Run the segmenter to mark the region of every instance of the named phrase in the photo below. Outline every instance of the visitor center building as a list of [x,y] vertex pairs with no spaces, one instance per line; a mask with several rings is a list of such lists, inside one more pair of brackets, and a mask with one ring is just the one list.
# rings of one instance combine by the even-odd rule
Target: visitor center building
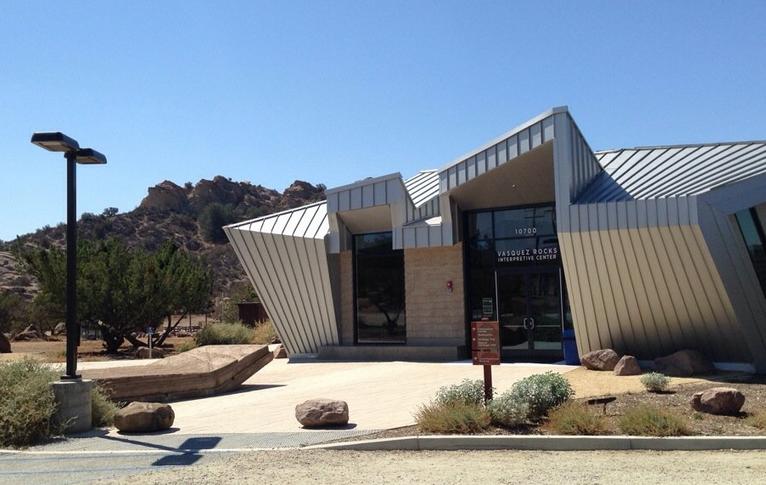
[[766,259],[763,224],[766,220],[766,141],[753,141],[641,147],[593,151],[565,106],[543,113],[437,170],[425,170],[405,180],[398,172],[374,177],[326,190],[327,200],[225,227],[226,233],[290,355],[310,355],[325,359],[453,360],[468,357],[471,320],[499,320],[503,361],[559,360],[565,335],[573,334],[579,353],[608,347],[647,360],[682,349],[697,349],[719,364],[742,364],[766,373]]

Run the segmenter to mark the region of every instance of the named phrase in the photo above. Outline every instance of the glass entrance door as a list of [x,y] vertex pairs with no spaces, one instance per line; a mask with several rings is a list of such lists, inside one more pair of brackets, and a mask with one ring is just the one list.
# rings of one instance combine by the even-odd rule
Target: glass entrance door
[[561,283],[560,268],[526,268],[522,269],[500,270],[495,271],[499,323],[501,328],[501,342],[505,355],[526,355],[555,356],[561,354],[562,346],[562,316]]

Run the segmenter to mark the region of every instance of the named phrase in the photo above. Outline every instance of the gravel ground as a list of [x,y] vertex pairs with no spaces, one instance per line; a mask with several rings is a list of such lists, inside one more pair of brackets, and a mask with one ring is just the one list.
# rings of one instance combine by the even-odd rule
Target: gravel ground
[[185,467],[174,467],[102,483],[145,484],[248,483],[310,484],[441,484],[495,483],[604,484],[622,483],[641,484],[691,484],[712,483],[745,484],[763,483],[766,472],[766,452],[646,452],[642,451],[598,452],[470,451],[394,451],[370,452],[299,450],[278,452],[259,452],[219,457],[206,463]]

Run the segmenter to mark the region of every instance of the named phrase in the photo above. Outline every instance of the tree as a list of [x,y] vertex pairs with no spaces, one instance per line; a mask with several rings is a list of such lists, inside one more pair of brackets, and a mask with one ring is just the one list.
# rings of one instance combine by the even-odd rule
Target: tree
[[14,331],[19,324],[24,318],[24,312],[25,302],[19,295],[6,291],[0,291],[0,333],[10,332]]
[[199,223],[202,236],[206,241],[216,243],[223,243],[228,241],[222,227],[233,222],[235,218],[231,206],[221,204],[216,202],[208,205],[203,209],[199,217]]
[[[155,253],[129,248],[119,241],[113,239],[105,241],[81,241],[78,245],[78,318],[80,322],[98,325],[107,352],[115,353],[126,339],[135,346],[147,344],[138,340],[135,334],[150,326],[158,329],[164,320],[174,314],[201,311],[207,308],[212,287],[212,277],[202,263],[168,243]],[[62,315],[65,308],[65,255],[61,249],[36,249],[23,252],[22,259],[29,270],[40,282],[40,294],[36,297]],[[155,343],[162,344],[172,329],[167,329],[162,335],[155,337]]]

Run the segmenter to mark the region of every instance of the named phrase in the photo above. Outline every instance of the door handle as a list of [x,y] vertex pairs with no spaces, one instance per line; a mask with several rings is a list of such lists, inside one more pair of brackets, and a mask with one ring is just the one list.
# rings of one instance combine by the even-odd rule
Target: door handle
[[535,327],[535,319],[532,317],[523,317],[523,325],[526,330],[533,330]]

